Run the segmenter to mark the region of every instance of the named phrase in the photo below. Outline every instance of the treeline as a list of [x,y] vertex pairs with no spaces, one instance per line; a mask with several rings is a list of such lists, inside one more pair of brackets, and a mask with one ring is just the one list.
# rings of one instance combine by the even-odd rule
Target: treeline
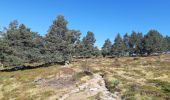
[[89,31],[85,37],[81,40],[80,41],[80,36],[81,34],[79,30],[70,29],[67,27],[68,23],[63,16],[60,15],[54,20],[52,24],[49,28],[47,33],[44,37],[40,35],[36,32],[31,31],[31,29],[27,27],[23,24],[19,24],[16,20],[11,22],[8,27],[4,28],[4,30],[0,32],[0,63],[4,66],[22,66],[26,64],[35,63],[40,63],[44,64],[49,63],[63,63],[66,61],[71,61],[73,57],[95,57],[103,55],[104,57],[107,56],[127,56],[138,55],[138,56],[146,54],[149,55],[153,53],[160,53],[170,51],[170,37],[163,37],[158,31],[154,30],[149,31],[146,35],[143,36],[143,34],[134,32],[130,35],[126,34],[123,38],[118,34],[114,42],[114,45],[108,38],[105,42],[102,48],[102,50],[100,50],[94,45],[96,41],[94,34],[94,33]]
[[147,34],[143,35],[143,33],[133,31],[131,35],[127,35],[129,34],[127,32],[123,37],[118,33],[115,39],[113,45],[112,42],[108,39],[106,40],[102,48],[102,55],[105,56],[119,56],[117,57],[126,56],[141,56],[158,55],[164,53],[168,53],[170,50],[170,37],[167,36],[165,37],[160,33],[156,30],[150,30]]
[[67,24],[68,26],[68,23],[63,16],[60,15],[54,20],[52,24],[49,28],[47,33],[44,37],[40,35],[36,32],[30,31],[32,30],[28,28],[23,24],[19,24],[16,20],[11,22],[8,27],[4,28],[4,30],[0,32],[0,64],[4,66],[22,66],[26,64],[35,63],[40,63],[44,64],[49,63],[63,63],[66,61],[71,61],[73,56],[77,56],[75,57],[82,56],[92,56],[96,55],[96,52],[99,52],[98,48],[94,46],[95,41],[94,34],[91,32],[87,32],[87,34],[83,39],[81,42],[80,37],[81,34],[79,30],[68,29]]

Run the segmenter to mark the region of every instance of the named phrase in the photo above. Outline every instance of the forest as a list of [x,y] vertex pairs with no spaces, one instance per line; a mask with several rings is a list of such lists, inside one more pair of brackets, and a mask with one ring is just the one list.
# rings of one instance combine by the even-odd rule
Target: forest
[[95,44],[96,41],[94,32],[88,31],[86,36],[80,39],[81,34],[80,30],[70,29],[68,27],[68,22],[63,15],[59,15],[53,22],[51,26],[50,26],[46,35],[42,36],[38,33],[33,31],[24,24],[19,24],[17,20],[12,21],[9,26],[4,28],[0,33],[0,60],[1,66],[8,67],[12,67],[21,66],[32,63],[44,64],[49,63],[64,63],[67,61],[71,62],[73,58],[80,58],[103,57],[113,57],[136,56],[144,56],[157,55],[165,53],[169,53],[170,49],[170,36],[164,36],[158,31],[154,29],[149,30],[147,33],[144,33],[132,31],[132,33],[126,33],[123,37],[119,32],[113,42],[109,39],[106,39],[104,44],[102,48],[98,48]]

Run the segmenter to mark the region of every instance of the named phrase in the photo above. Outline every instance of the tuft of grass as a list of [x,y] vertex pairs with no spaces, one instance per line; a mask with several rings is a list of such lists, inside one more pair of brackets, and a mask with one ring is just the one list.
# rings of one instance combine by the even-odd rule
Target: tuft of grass
[[151,83],[155,85],[153,86],[160,87],[164,94],[168,97],[170,97],[170,83],[166,81],[158,80],[150,79],[152,80],[148,80],[148,83]]
[[105,79],[107,89],[111,92],[114,93],[116,91],[120,91],[118,87],[118,86],[120,83],[120,81],[118,80],[112,79],[111,81],[107,79]]
[[84,73],[88,75],[92,75],[93,74],[92,69],[90,65],[87,60],[83,62],[81,66],[81,68],[83,72]]

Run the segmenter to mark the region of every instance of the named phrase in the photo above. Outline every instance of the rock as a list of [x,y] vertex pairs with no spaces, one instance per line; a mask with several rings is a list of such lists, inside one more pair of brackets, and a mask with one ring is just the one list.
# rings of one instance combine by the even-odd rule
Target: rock
[[80,91],[79,89],[75,89],[70,92],[72,93],[76,93]]
[[88,85],[84,84],[80,86],[79,85],[79,90],[83,90],[87,88],[87,86]]
[[98,88],[90,88],[90,91],[98,91]]
[[84,99],[89,98],[87,97],[93,96],[99,93],[103,94],[98,96],[100,97],[99,98],[102,100],[120,100],[118,96],[119,95],[113,94],[110,92],[108,90],[105,85],[105,83],[103,77],[102,77],[98,74],[94,74],[94,77],[91,79],[87,81],[85,81],[87,82],[79,86],[70,92],[66,94],[58,100],[64,100],[68,98],[76,93],[83,92],[83,94],[87,94]]
[[70,63],[69,61],[65,61],[65,65],[63,66],[67,67]]

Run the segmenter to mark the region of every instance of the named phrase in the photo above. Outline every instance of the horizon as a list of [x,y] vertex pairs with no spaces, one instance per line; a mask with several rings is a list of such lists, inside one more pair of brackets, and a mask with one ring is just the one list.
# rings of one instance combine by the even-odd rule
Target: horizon
[[160,0],[154,1],[156,0],[130,0],[126,1],[120,0],[107,0],[107,2],[103,0],[100,1],[96,0],[91,1],[89,0],[84,1],[74,0],[70,1],[64,0],[60,0],[54,1],[56,0],[47,1],[35,0],[37,1],[31,0],[27,1],[15,0],[3,0],[1,6],[0,5],[1,15],[0,24],[0,28],[7,26],[11,21],[17,19],[20,24],[22,23],[24,24],[33,31],[37,32],[41,35],[45,35],[52,24],[53,20],[55,20],[58,15],[64,15],[66,20],[69,22],[68,26],[70,29],[74,29],[78,30],[82,33],[81,38],[85,36],[88,31],[94,32],[96,39],[95,45],[101,48],[104,43],[104,41],[108,38],[113,42],[116,35],[119,33],[123,36],[126,32],[131,35],[132,31],[141,32],[145,34],[151,29],[155,29],[165,36],[170,34],[170,29],[169,31],[170,23],[170,13],[169,9],[170,1],[166,0],[162,1]]

